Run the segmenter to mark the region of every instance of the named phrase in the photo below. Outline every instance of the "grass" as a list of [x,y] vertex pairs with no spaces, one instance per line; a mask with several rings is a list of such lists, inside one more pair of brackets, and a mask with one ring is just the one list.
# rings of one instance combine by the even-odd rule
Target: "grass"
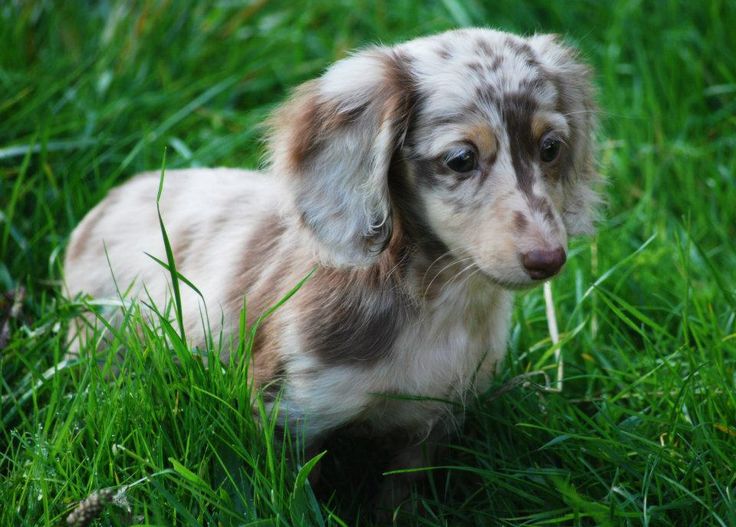
[[[517,377],[540,369],[555,379],[555,349],[548,335],[541,289],[520,296],[516,305],[509,357],[494,387],[469,405],[463,434],[454,438],[431,471],[434,477],[400,519],[400,525],[736,525],[736,46],[736,5],[732,2],[623,1],[604,3],[442,1],[312,2],[297,7],[286,1],[141,2],[4,2],[0,7],[0,276],[1,372],[0,525],[60,525],[77,502],[99,489],[114,488],[116,502],[104,507],[98,524],[213,525],[355,525],[365,518],[362,487],[348,484],[334,495],[316,495],[305,478],[310,469],[294,444],[273,442],[275,420],[261,414],[265,426],[256,426],[246,379],[247,348],[231,368],[206,368],[164,324],[138,332],[124,328],[114,337],[106,366],[63,362],[65,329],[80,305],[60,299],[60,258],[71,229],[108,190],[140,170],[158,167],[167,148],[167,167],[218,165],[256,166],[261,152],[259,123],[292,86],[315,75],[354,46],[377,41],[391,42],[461,25],[488,25],[518,32],[561,32],[578,45],[596,70],[601,109],[601,169],[609,179],[607,213],[595,238],[575,244],[566,271],[553,285],[566,374],[562,392],[545,390],[540,376]],[[123,346],[128,350],[118,376],[111,375],[112,355]],[[135,322],[141,314],[131,307],[128,320]]]

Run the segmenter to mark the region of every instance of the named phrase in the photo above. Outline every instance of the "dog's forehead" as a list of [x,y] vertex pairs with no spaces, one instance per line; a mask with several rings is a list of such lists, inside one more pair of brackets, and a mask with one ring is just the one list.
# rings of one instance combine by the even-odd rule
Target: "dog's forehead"
[[529,40],[506,33],[489,30],[459,30],[409,42],[405,46],[405,50],[411,61],[411,69],[422,97],[426,114],[432,116],[462,113],[478,110],[486,114],[500,111],[504,99],[524,97],[534,107],[551,110],[555,108],[559,93],[550,75],[541,62],[543,58],[531,45]]

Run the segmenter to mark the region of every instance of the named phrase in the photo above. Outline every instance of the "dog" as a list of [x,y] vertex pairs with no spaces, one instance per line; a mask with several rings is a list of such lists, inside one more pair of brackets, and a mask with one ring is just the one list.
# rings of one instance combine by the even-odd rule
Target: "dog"
[[[160,205],[178,271],[198,287],[210,314],[210,331],[234,342],[245,298],[249,325],[313,269],[300,290],[260,324],[255,336],[251,367],[253,387],[279,386],[281,412],[287,426],[297,428],[308,444],[317,445],[333,431],[353,424],[376,436],[399,434],[406,439],[392,466],[405,467],[422,463],[422,441],[445,437],[457,414],[445,401],[459,402],[488,383],[505,351],[514,291],[533,287],[558,274],[565,263],[569,237],[592,232],[598,198],[594,138],[596,108],[590,68],[556,35],[537,35],[526,38],[488,29],[460,29],[389,46],[367,47],[335,63],[320,77],[300,86],[267,122],[267,167],[261,172],[220,168],[168,170]],[[65,277],[68,296],[116,297],[116,283],[133,298],[145,297],[164,303],[170,296],[170,273],[145,253],[165,258],[156,206],[159,172],[144,173],[115,189],[85,217],[72,234],[65,259]],[[206,346],[202,299],[188,287],[182,287],[184,332],[192,346]],[[385,492],[391,505],[403,493],[393,485]],[[229,345],[220,354],[228,361]]]

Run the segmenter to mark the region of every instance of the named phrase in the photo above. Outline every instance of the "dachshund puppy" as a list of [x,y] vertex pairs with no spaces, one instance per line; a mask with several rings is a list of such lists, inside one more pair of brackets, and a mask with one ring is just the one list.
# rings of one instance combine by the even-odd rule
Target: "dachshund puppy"
[[[369,47],[337,62],[319,78],[301,85],[268,121],[268,167],[260,172],[231,169],[168,170],[161,206],[178,270],[199,288],[206,302],[211,330],[229,343],[237,339],[240,312],[246,298],[248,323],[277,301],[314,268],[314,273],[298,292],[259,326],[254,346],[252,371],[254,387],[279,386],[284,421],[315,445],[333,430],[354,424],[376,436],[401,433],[408,448],[396,452],[399,466],[421,462],[417,445],[446,431],[454,413],[443,400],[460,401],[488,380],[504,354],[514,291],[535,286],[559,273],[565,262],[569,237],[591,231],[597,198],[593,140],[595,113],[590,69],[579,61],[575,52],[550,34],[525,38],[487,29],[461,29],[386,47]],[[165,259],[155,202],[159,172],[139,175],[113,191],[83,219],[70,238],[65,265],[67,294],[116,297],[114,278],[122,291],[132,284],[129,296],[164,302],[170,297],[169,273],[144,253]],[[201,297],[182,286],[185,331],[191,345],[205,346]],[[220,351],[225,360],[231,346]]]

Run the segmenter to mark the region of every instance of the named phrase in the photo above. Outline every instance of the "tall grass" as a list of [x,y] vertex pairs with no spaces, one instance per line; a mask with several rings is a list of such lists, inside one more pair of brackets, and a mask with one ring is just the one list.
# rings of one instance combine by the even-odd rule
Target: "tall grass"
[[[548,336],[542,290],[522,294],[516,305],[508,358],[494,386],[468,406],[466,426],[429,470],[433,477],[398,518],[399,525],[736,525],[736,118],[736,5],[732,2],[621,1],[608,3],[440,1],[310,2],[299,6],[283,1],[142,2],[5,2],[0,5],[0,290],[0,413],[0,525],[60,525],[78,502],[99,489],[114,488],[115,499],[102,508],[99,524],[214,525],[350,525],[367,522],[366,487],[354,477],[359,448],[336,444],[347,465],[340,465],[331,449],[335,492],[314,492],[306,477],[311,467],[295,440],[274,441],[278,423],[257,400],[247,385],[247,345],[239,353],[240,363],[221,369],[212,350],[189,350],[178,336],[175,313],[165,309],[158,324],[147,323],[136,306],[128,308],[125,325],[112,336],[100,369],[89,352],[78,360],[64,360],[66,328],[83,305],[60,299],[60,260],[69,232],[106,191],[138,171],[159,167],[166,148],[168,167],[223,165],[256,167],[261,154],[259,122],[289,90],[356,46],[379,41],[392,42],[461,25],[487,25],[517,32],[559,32],[580,47],[597,72],[601,111],[600,168],[608,179],[606,213],[596,237],[574,245],[564,275],[552,284],[566,370],[563,391],[548,390],[539,371],[556,376],[555,347]],[[113,360],[125,348],[122,364]]]

